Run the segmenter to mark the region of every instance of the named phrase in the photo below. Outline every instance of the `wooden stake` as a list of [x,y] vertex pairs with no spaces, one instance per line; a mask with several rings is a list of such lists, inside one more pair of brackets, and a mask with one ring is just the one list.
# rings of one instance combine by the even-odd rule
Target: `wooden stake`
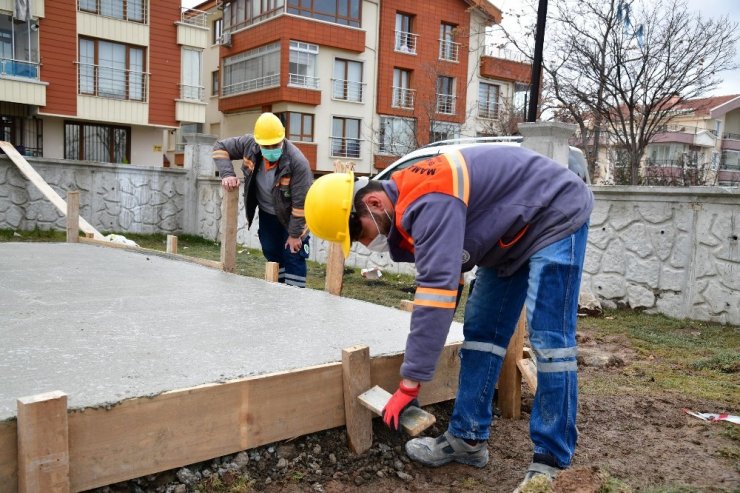
[[271,282],[278,282],[279,278],[279,263],[275,262],[266,262],[265,271],[265,280]]
[[522,374],[523,378],[527,383],[532,393],[535,394],[537,387],[537,371],[536,366],[533,360],[528,358],[525,358],[517,361],[517,366]]
[[80,201],[80,195],[79,191],[68,191],[66,199],[67,210],[66,219],[66,241],[72,243],[79,243],[79,223]]
[[18,475],[18,493],[46,492],[55,493],[70,493],[68,424],[67,415],[67,394],[57,391],[17,399]]
[[521,418],[521,382],[522,376],[516,362],[522,359],[524,338],[526,327],[526,309],[523,308],[516,330],[511,339],[504,359],[498,384],[498,405],[503,417],[517,419]]
[[221,261],[223,265],[223,270],[227,272],[235,272],[236,256],[236,243],[237,223],[238,201],[238,188],[230,191],[224,191],[222,202],[221,235]]
[[404,311],[407,311],[412,312],[414,307],[413,302],[412,300],[402,300],[401,299],[399,308]]
[[177,254],[178,248],[178,237],[174,235],[167,235],[167,253],[172,254]]
[[[401,429],[412,437],[417,436],[436,422],[436,417],[420,408],[413,406],[409,406],[401,415],[399,420]],[[392,395],[381,387],[376,386],[359,396],[358,400],[366,407],[378,415],[382,415],[382,411],[385,406]]]
[[325,290],[331,294],[341,296],[344,268],[344,257],[340,243],[330,243],[328,257],[326,267],[326,273]]
[[344,400],[346,426],[350,450],[358,455],[372,447],[372,415],[369,410],[363,407],[357,397],[371,386],[371,371],[369,350],[368,346],[355,346],[342,350],[342,365]]

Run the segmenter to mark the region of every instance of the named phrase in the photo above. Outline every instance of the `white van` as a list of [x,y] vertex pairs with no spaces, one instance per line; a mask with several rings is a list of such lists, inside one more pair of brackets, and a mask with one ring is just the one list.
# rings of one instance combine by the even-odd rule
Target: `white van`
[[[398,159],[372,178],[376,180],[385,180],[390,178],[392,174],[408,167],[417,162],[449,151],[463,148],[482,143],[492,143],[504,146],[521,146],[522,137],[491,137],[465,138],[440,141],[428,144],[409,153]],[[586,161],[583,153],[580,149],[570,146],[568,167],[586,183],[591,184]]]

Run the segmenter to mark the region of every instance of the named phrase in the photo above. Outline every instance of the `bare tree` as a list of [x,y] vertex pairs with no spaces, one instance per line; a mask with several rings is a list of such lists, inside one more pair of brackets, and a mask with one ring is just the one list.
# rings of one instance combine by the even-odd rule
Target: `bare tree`
[[[676,109],[686,101],[708,94],[719,85],[721,72],[735,68],[733,61],[738,40],[738,24],[727,17],[708,19],[688,11],[685,0],[658,0],[650,5],[640,0],[586,0],[561,3],[548,22],[548,52],[543,66],[548,79],[544,108],[555,110],[555,115],[578,124],[580,129],[581,146],[587,153],[590,171],[594,171],[603,132],[608,132],[610,142],[619,147],[619,155],[627,166],[629,183],[638,185],[640,166],[647,145],[677,114]],[[525,54],[531,53],[530,39],[507,38]]]

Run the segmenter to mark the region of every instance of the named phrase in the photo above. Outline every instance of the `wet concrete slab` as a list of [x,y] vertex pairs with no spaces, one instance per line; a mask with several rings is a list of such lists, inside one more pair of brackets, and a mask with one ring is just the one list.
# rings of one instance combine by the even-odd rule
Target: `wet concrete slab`
[[[403,352],[410,318],[409,312],[330,295],[319,290],[299,289],[227,273],[188,262],[160,256],[91,245],[59,243],[0,243],[0,421],[16,416],[16,398],[59,389],[68,394],[71,409],[107,405],[126,399],[203,384],[341,361],[341,349],[359,344],[369,345],[371,356]],[[447,342],[462,340],[462,325],[453,323]]]

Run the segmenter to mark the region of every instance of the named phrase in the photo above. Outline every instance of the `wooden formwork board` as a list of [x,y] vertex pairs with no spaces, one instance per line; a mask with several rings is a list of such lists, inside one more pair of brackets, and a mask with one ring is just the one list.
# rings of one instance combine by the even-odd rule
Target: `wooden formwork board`
[[[156,396],[129,399],[111,407],[89,408],[68,413],[70,491],[82,491],[202,461],[262,445],[340,426],[345,425],[342,371],[341,361],[298,370],[259,376],[163,393]],[[457,385],[459,343],[446,346],[440,359],[435,379],[424,386],[420,399],[422,406],[454,398]],[[0,492],[15,491],[17,486],[17,438],[16,421],[0,422]],[[371,361],[371,383],[394,391],[398,383],[402,355],[375,357]]]

